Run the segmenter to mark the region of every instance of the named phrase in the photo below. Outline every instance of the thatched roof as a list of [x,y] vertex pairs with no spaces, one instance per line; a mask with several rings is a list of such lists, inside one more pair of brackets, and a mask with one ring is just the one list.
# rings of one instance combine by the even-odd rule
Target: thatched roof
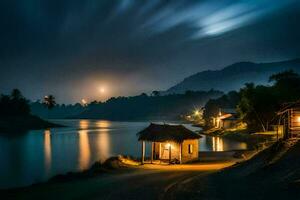
[[160,124],[155,124],[151,123],[148,127],[138,133],[139,139],[137,140],[142,141],[163,142],[170,141],[181,142],[188,139],[197,139],[202,137],[198,134],[186,128],[182,125],[178,125]]
[[296,108],[300,108],[300,100],[299,100],[295,102],[290,102],[283,104],[281,108],[277,113],[277,115],[281,115],[288,111],[289,109]]

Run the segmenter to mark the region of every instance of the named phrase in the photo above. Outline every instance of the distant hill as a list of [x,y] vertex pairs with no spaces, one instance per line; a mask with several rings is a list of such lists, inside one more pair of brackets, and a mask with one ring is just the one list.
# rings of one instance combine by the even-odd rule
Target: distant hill
[[200,72],[196,74],[186,78],[178,84],[172,87],[162,94],[183,93],[188,90],[197,91],[206,91],[211,89],[220,90],[226,92],[233,90],[238,90],[246,83],[252,82],[256,84],[268,84],[268,77],[273,74],[286,70],[291,69],[299,73],[300,71],[300,59],[295,59],[293,60],[283,61],[281,62],[263,63],[241,62],[230,65],[226,67],[221,70],[217,70],[213,71],[211,70]]

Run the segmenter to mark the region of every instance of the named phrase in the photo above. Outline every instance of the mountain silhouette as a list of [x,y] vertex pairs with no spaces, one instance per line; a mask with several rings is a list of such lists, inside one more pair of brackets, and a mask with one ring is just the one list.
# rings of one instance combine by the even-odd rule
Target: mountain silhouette
[[256,84],[268,84],[268,77],[273,74],[286,70],[293,70],[299,73],[300,71],[300,59],[295,59],[286,61],[279,62],[263,63],[243,62],[239,62],[228,66],[220,70],[209,70],[200,72],[186,78],[183,81],[162,93],[167,94],[177,93],[179,94],[189,90],[194,91],[206,91],[212,89],[218,90],[226,92],[233,90],[238,90],[246,83],[252,82]]

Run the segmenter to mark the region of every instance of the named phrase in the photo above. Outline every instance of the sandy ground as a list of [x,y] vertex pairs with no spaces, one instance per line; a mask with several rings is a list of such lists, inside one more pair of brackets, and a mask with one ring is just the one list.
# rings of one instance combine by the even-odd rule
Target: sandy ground
[[79,199],[130,199],[141,199],[145,200],[150,199],[172,199],[168,192],[171,190],[181,184],[185,184],[196,178],[199,179],[226,167],[233,165],[236,160],[211,161],[207,162],[203,161],[199,163],[179,165],[172,165],[146,164],[142,166],[133,166],[128,169],[120,169],[115,172],[101,175],[95,177],[82,179],[69,182],[57,183],[50,183],[38,185],[16,190],[6,192],[3,194],[1,199]]
[[[120,199],[133,200],[137,199],[150,200],[156,199],[181,200],[203,199],[208,200],[228,200],[277,199],[289,199],[296,200],[300,199],[300,158],[299,154],[300,150],[300,140],[280,141],[269,147],[259,152],[253,153],[247,152],[243,152],[243,159],[235,159],[236,152],[206,153],[199,163],[179,165],[155,164],[136,165],[137,163],[132,162],[129,168],[123,168],[89,178],[85,177],[71,181],[58,183],[47,183],[16,190],[6,191],[0,195],[1,199],[111,199],[115,200]],[[233,165],[238,161],[242,161],[246,156],[246,161]]]
[[300,186],[299,182],[300,178],[300,158],[299,154],[300,150],[300,139],[291,139],[287,141],[280,141],[258,153],[248,160],[228,168],[225,170],[221,170],[208,176],[196,177],[192,179],[186,184],[177,184],[169,190],[169,192],[165,195],[165,199],[170,199],[185,200],[190,199],[221,200],[259,200],[278,200],[286,199],[293,200],[300,200]]
[[228,167],[234,164],[236,162],[230,161],[216,161],[214,162],[207,162],[191,164],[177,165],[168,165],[146,164],[137,168],[142,169],[152,170],[169,171],[192,171],[199,171],[197,172],[204,171],[211,171],[223,169],[223,168]]

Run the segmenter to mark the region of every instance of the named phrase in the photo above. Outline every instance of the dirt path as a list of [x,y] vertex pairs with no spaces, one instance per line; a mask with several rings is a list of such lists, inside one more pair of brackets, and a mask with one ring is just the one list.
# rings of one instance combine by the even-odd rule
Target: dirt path
[[233,164],[232,162],[222,162],[220,163],[206,163],[187,165],[164,166],[160,165],[146,165],[133,168],[133,169],[114,174],[105,174],[100,176],[63,183],[52,183],[34,186],[10,192],[6,199],[76,199],[131,199],[141,199],[145,200],[150,199],[170,199],[169,191],[181,184],[187,183],[195,177],[199,178],[204,177],[218,170]]

